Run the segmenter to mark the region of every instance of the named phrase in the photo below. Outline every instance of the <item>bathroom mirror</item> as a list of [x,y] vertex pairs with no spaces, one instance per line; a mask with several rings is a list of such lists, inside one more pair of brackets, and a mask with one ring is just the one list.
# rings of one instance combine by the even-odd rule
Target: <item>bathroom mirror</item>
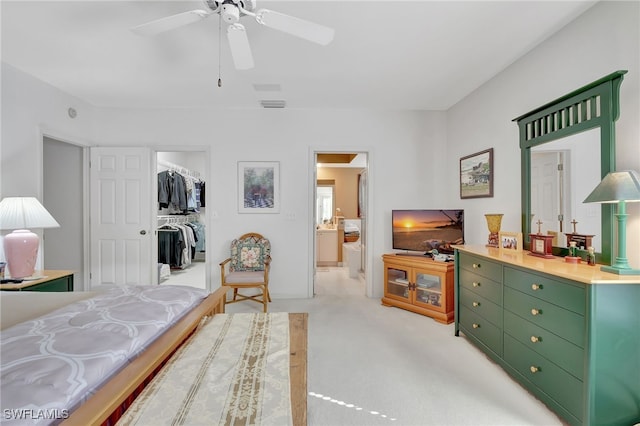
[[334,193],[334,185],[330,184],[324,184],[320,183],[317,185],[316,202],[316,225],[322,225],[331,222],[333,217]]
[[[522,229],[525,248],[529,248],[530,233],[537,233],[540,225],[540,233],[554,236],[553,255],[567,255],[565,233],[573,233],[573,219],[578,234],[594,235],[593,243],[599,245],[596,251],[597,261],[601,263],[610,263],[612,254],[613,209],[611,204],[587,205],[581,203],[606,174],[615,169],[615,122],[619,116],[619,92],[625,71],[617,71],[515,119],[519,127],[519,140],[521,151],[522,183],[521,199],[522,211]],[[571,169],[559,175],[549,170],[556,159],[562,159]],[[549,184],[545,180],[558,182],[555,190],[543,188]],[[581,220],[576,218],[579,213]]]

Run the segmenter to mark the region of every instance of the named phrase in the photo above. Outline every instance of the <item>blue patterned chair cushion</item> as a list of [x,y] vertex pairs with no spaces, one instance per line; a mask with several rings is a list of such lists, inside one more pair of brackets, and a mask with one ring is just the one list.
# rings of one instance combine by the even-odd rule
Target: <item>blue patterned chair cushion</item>
[[241,240],[233,240],[231,244],[231,258],[230,271],[263,271],[265,268],[265,260],[270,254],[270,244],[268,240],[263,238],[257,240],[252,238]]

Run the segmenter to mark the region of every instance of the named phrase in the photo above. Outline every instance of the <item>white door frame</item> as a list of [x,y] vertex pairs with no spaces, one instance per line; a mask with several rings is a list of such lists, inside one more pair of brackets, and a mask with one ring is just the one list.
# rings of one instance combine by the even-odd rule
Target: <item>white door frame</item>
[[307,295],[310,299],[314,297],[314,287],[316,271],[316,244],[315,219],[315,190],[317,181],[316,164],[317,154],[322,153],[363,153],[367,155],[367,193],[366,220],[365,220],[367,244],[365,255],[366,259],[365,272],[365,295],[370,298],[374,296],[373,281],[373,249],[374,238],[372,225],[374,220],[373,201],[373,196],[372,192],[373,184],[372,164],[373,150],[371,147],[342,147],[338,149],[331,147],[310,147],[308,160],[309,180],[309,186],[308,193],[313,195],[309,197],[309,207],[308,230],[309,252],[312,256],[309,262],[308,275],[308,288]]

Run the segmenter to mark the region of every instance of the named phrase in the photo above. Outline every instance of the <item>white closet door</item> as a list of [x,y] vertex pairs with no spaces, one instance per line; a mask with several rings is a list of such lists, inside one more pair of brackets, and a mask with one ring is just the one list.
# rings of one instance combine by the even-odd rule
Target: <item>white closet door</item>
[[91,148],[91,155],[91,287],[95,288],[104,285],[140,285],[151,284],[152,255],[151,215],[152,207],[150,150],[146,148]]

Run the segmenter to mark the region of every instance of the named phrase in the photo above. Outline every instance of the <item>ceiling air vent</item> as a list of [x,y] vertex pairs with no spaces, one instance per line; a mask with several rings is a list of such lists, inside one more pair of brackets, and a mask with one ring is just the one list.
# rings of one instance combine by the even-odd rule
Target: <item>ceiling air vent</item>
[[286,102],[283,100],[261,100],[260,103],[263,108],[285,108]]

